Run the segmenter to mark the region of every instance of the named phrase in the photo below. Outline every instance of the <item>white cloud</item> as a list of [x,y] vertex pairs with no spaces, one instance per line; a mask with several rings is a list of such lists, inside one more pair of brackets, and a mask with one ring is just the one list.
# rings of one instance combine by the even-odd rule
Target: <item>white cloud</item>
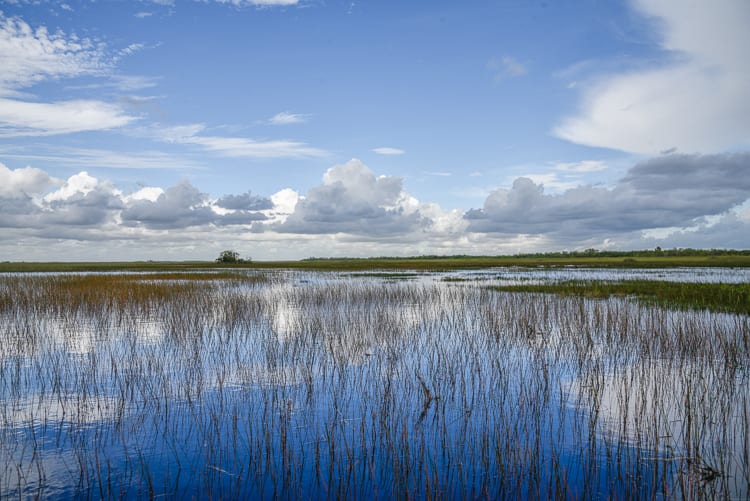
[[486,65],[486,68],[493,73],[495,81],[498,82],[506,78],[520,77],[526,74],[527,70],[526,66],[521,63],[511,56],[505,55],[500,58],[495,57],[489,60]]
[[61,183],[38,169],[28,168],[11,171],[0,164],[0,180],[4,186],[0,191],[0,227],[26,231],[30,235],[52,239],[66,238],[82,240],[123,239],[137,231],[185,230],[192,227],[218,228],[244,226],[249,229],[252,224],[267,219],[262,209],[272,208],[272,202],[267,198],[251,195],[249,191],[240,195],[229,195],[213,201],[186,180],[166,189],[149,186],[127,195],[107,181],[101,181],[84,171],[71,176],[59,188],[42,195],[51,186]]
[[102,45],[90,39],[67,35],[60,31],[51,34],[44,26],[34,29],[22,19],[15,17],[6,17],[0,11],[0,59],[3,68],[0,72],[0,95],[16,95],[16,89],[28,87],[41,81],[51,78],[67,78],[85,75],[102,75],[111,67]]
[[345,233],[371,237],[382,236],[406,235],[427,227],[431,223],[419,213],[418,203],[403,191],[401,178],[385,176],[376,177],[372,171],[359,160],[353,159],[348,162],[328,169],[324,175],[322,185],[310,189],[306,196],[298,201],[293,212],[282,225],[276,227],[276,231],[304,234]]
[[[68,90],[90,90],[111,88],[123,92],[132,92],[154,87],[157,85],[159,78],[142,76],[143,75],[120,75],[114,74],[109,76],[108,80],[104,81],[98,81],[93,83],[70,85],[64,86]],[[145,99],[140,96],[130,96],[122,99]],[[154,98],[145,98],[149,100]]]
[[53,102],[34,102],[20,91],[46,80],[87,76],[104,76],[111,70],[111,64],[101,43],[59,31],[51,33],[44,27],[33,28],[19,17],[5,17],[0,11],[0,60],[2,67],[0,74],[0,136],[6,137],[61,134],[121,127],[133,121],[136,117],[128,116],[119,106],[96,100],[72,100]]
[[184,144],[194,144],[228,157],[271,158],[301,158],[322,157],[328,155],[325,151],[297,141],[285,140],[274,140],[260,141],[247,138],[235,137],[205,136],[194,136],[178,141]]
[[271,196],[271,199],[274,204],[276,210],[287,213],[291,213],[295,207],[300,198],[299,194],[292,189],[286,188],[278,192]]
[[159,187],[144,187],[139,190],[131,194],[124,197],[125,202],[129,202],[143,200],[154,202],[164,193],[163,189]]
[[580,173],[586,173],[606,170],[608,167],[605,162],[597,160],[583,160],[585,161],[562,163],[555,164],[553,168],[558,171]]
[[70,177],[62,184],[41,170],[30,167],[12,170],[0,164],[0,254],[6,259],[52,259],[64,255],[66,259],[213,259],[223,249],[232,248],[258,259],[345,256],[440,254],[495,254],[609,246],[617,248],[690,247],[747,247],[750,243],[750,182],[745,174],[750,163],[750,154],[661,156],[635,165],[613,187],[581,186],[555,194],[546,193],[542,186],[527,178],[517,178],[512,188],[490,192],[481,211],[445,210],[436,204],[417,200],[406,191],[401,178],[378,175],[357,159],[327,169],[320,184],[301,194],[287,187],[268,197],[254,194],[245,186],[216,199],[185,180],[171,187],[146,186],[128,193],[83,171]]
[[[391,176],[376,176],[361,160],[353,159],[345,163],[332,167],[324,174],[322,184],[311,189],[302,197],[291,191],[283,194],[284,208],[292,213],[283,219],[283,224],[270,224],[266,226],[268,232],[291,233],[301,235],[335,235],[342,241],[351,243],[350,249],[355,248],[355,243],[363,249],[376,249],[380,243],[386,243],[391,252],[403,253],[405,249],[426,249],[431,246],[458,245],[468,225],[461,210],[446,211],[437,204],[421,202],[407,193],[403,188],[403,179]],[[395,242],[401,242],[405,247],[395,252]],[[277,205],[276,210],[280,209],[279,199],[272,198]]]
[[237,195],[226,195],[218,199],[213,202],[214,209],[219,208],[231,211],[256,211],[273,209],[274,205],[271,199],[259,195],[255,195],[249,190],[244,193]]
[[47,103],[31,102],[10,99],[0,98],[0,137],[35,136],[52,135],[86,131],[110,129],[126,125],[134,121],[135,117],[129,116],[118,106],[95,100],[78,100]]
[[78,148],[53,145],[36,144],[31,147],[10,145],[6,146],[0,145],[0,155],[6,158],[15,158],[33,161],[42,161],[59,165],[64,165],[82,168],[146,169],[173,169],[200,168],[199,164],[189,159],[171,155],[158,151],[123,152],[89,148]]
[[48,202],[58,201],[68,199],[76,195],[86,195],[98,187],[99,181],[95,178],[84,171],[70,177],[59,189],[45,196],[43,201]]
[[277,114],[272,117],[267,122],[272,125],[286,125],[303,123],[308,121],[309,115],[296,113],[293,113],[286,111]]
[[401,149],[392,147],[378,147],[371,150],[374,152],[381,155],[401,155],[405,153],[405,151]]
[[576,181],[571,181],[561,180],[556,173],[552,172],[553,173],[538,173],[524,174],[522,177],[532,180],[535,184],[542,185],[546,188],[557,190],[566,190],[574,188],[581,184]]
[[270,7],[275,6],[286,6],[297,5],[299,2],[299,0],[213,0],[218,3],[229,4],[236,6],[244,6],[248,5],[255,6],[266,6]]
[[25,196],[36,194],[41,194],[49,188],[60,182],[60,181],[50,176],[42,170],[31,167],[27,167],[11,170],[0,162],[0,196],[8,197]]
[[147,48],[147,45],[142,43],[132,43],[119,51],[119,56],[129,56],[134,54]]
[[204,124],[184,124],[186,125],[168,126],[162,126],[158,125],[150,128],[143,129],[139,131],[141,134],[149,137],[154,136],[161,140],[169,142],[179,142],[196,135],[203,131],[206,128]]
[[579,113],[562,121],[553,131],[558,137],[577,143],[632,152],[651,154],[674,148],[681,152],[714,152],[750,146],[750,60],[747,56],[750,39],[747,23],[750,18],[750,4],[745,0],[727,0],[720,2],[710,2],[674,0],[637,0],[634,5],[641,13],[658,21],[662,37],[661,46],[671,57],[659,68],[639,69],[602,78],[587,87]]
[[203,124],[190,124],[181,126],[167,127],[156,127],[145,130],[143,133],[154,136],[160,140],[173,143],[197,145],[226,157],[269,158],[308,158],[323,157],[329,154],[325,151],[308,145],[302,142],[290,140],[257,140],[249,138],[201,135],[199,134],[206,129]]
[[568,189],[560,194],[545,194],[544,186],[527,177],[517,178],[510,189],[497,189],[487,197],[483,209],[467,211],[466,218],[470,221],[470,231],[504,234],[541,234],[573,242],[585,239],[641,232],[658,228],[685,228],[703,225],[710,221],[710,216],[721,215],[750,199],[750,179],[746,175],[750,159],[750,154],[728,155],[674,155],[658,157],[641,163],[631,168],[612,188],[584,185]]
[[286,188],[275,193],[269,197],[273,205],[271,209],[261,211],[266,217],[266,221],[260,222],[265,225],[271,225],[283,223],[294,210],[298,202],[302,197],[294,189]]

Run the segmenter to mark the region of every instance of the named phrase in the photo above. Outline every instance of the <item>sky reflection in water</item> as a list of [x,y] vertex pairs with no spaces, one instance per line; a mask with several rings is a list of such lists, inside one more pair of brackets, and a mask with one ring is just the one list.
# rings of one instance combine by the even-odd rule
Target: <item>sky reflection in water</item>
[[[748,496],[748,318],[743,316],[661,310],[620,299],[603,301],[491,292],[480,285],[505,281],[586,278],[642,278],[708,281],[748,280],[745,270],[500,270],[421,275],[414,280],[292,272],[277,274],[269,282],[246,285],[217,282],[195,297],[176,295],[158,308],[143,310],[127,303],[107,310],[68,311],[39,304],[13,304],[3,311],[0,352],[0,486],[2,496],[97,497],[194,496],[331,497],[474,496],[507,497]],[[480,280],[454,283],[442,279],[457,276]]]

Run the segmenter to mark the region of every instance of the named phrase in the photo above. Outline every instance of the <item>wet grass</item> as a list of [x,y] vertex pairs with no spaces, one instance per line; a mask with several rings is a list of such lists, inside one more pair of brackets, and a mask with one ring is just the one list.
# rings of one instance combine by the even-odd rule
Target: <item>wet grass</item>
[[598,281],[569,280],[550,284],[529,284],[494,286],[493,290],[515,292],[552,293],[567,296],[579,296],[595,298],[608,298],[612,296],[632,296],[640,301],[667,307],[687,309],[706,309],[711,311],[750,314],[750,284],[746,283],[731,284],[721,283],[694,283],[644,280]]

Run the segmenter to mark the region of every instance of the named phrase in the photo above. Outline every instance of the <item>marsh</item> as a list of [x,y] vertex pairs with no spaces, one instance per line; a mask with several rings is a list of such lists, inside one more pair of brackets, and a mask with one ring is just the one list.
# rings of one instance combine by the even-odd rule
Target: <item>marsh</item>
[[2,497],[98,498],[143,497],[384,498],[530,498],[749,497],[750,445],[750,318],[747,314],[661,306],[625,295],[603,298],[493,290],[492,286],[597,278],[749,283],[748,271],[717,269],[669,270],[528,270],[499,268],[485,271],[399,274],[232,270],[200,273],[115,273],[4,275],[0,277],[0,491]]

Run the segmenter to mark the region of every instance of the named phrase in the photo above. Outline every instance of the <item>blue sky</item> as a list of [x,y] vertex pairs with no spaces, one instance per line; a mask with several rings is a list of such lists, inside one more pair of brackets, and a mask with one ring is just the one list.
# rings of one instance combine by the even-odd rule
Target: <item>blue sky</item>
[[320,0],[28,1],[0,1],[0,260],[209,259],[230,248],[257,259],[420,254],[498,254],[583,248],[750,247],[750,152],[750,65],[746,57],[750,4],[743,0],[709,2],[670,0],[532,2],[528,1],[334,2]]

